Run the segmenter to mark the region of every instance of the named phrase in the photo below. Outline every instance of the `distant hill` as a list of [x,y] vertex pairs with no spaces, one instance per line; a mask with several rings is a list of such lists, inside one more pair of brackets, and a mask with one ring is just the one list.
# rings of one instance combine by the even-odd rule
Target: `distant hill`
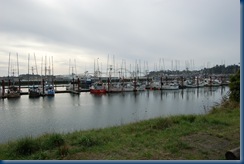
[[233,64],[235,65],[224,66],[226,65],[217,65],[211,68],[205,68],[200,70],[196,70],[192,71],[188,70],[178,71],[180,70],[173,71],[169,70],[153,71],[149,72],[149,77],[159,76],[172,75],[180,75],[184,76],[193,75],[199,75],[199,74],[207,76],[208,75],[219,75],[223,74],[227,75],[234,74],[240,69],[240,66]]

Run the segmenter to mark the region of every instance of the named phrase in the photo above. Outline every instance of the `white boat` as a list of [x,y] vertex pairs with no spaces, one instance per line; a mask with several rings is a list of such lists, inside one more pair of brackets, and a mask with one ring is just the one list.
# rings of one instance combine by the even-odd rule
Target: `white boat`
[[188,88],[195,88],[204,87],[205,83],[202,79],[201,81],[198,77],[196,78],[192,80],[193,79],[188,79],[183,82],[183,87]]
[[205,79],[204,82],[204,86],[213,87],[217,87],[221,85],[221,83],[218,79],[214,79],[214,80],[209,78],[207,79]]
[[137,83],[136,86],[136,91],[145,91],[146,89],[146,85],[141,83]]
[[124,84],[123,82],[122,88],[122,92],[132,92],[136,89],[135,88],[132,82],[125,82]]
[[146,87],[145,85],[145,88],[153,90],[160,90],[161,89],[161,85],[159,81],[152,81],[148,84],[150,85]]
[[162,90],[178,90],[179,88],[179,84],[175,82],[170,82],[168,83],[164,83],[162,86]]
[[184,81],[183,86],[187,88],[197,88],[198,87],[196,83],[195,83],[191,80],[188,79]]
[[106,91],[107,92],[111,92],[109,93],[116,92],[122,92],[123,89],[121,88],[123,87],[121,83],[119,82],[115,82],[111,83],[106,83],[105,87]]
[[46,96],[54,96],[55,95],[55,91],[53,85],[51,84],[46,83],[44,90]]

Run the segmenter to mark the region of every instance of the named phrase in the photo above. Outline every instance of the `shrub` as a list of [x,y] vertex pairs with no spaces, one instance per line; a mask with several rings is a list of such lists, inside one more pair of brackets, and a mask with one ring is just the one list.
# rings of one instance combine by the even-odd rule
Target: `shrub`
[[44,149],[53,149],[53,148],[62,146],[65,142],[61,134],[51,134],[47,140],[43,142],[45,143],[43,145]]
[[82,137],[81,135],[81,139],[80,137],[78,141],[79,143],[79,144],[85,147],[90,147],[96,145],[98,145],[99,144],[96,138],[93,137],[89,135],[83,135]]
[[20,139],[12,148],[11,146],[12,151],[11,152],[18,156],[19,155],[30,155],[36,151],[40,149],[40,147],[37,141],[36,143],[31,137],[27,137],[27,138]]

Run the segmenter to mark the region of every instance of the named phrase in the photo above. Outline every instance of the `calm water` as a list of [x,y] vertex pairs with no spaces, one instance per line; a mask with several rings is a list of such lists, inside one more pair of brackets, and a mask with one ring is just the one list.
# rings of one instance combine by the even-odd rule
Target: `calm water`
[[161,116],[166,117],[172,115],[204,114],[217,102],[221,102],[221,97],[225,95],[229,91],[229,87],[219,87],[215,88],[211,88],[188,89],[173,91],[156,91],[148,90],[143,92],[133,93],[119,93],[99,95],[93,95],[88,92],[84,92],[79,95],[73,95],[69,93],[56,94],[55,97],[42,97],[34,99],[30,99],[27,95],[23,95],[18,99],[5,99],[0,100],[0,143],[26,136],[32,136],[34,137],[46,133],[57,132],[62,133],[71,132],[77,130],[81,130],[101,128],[120,125]]

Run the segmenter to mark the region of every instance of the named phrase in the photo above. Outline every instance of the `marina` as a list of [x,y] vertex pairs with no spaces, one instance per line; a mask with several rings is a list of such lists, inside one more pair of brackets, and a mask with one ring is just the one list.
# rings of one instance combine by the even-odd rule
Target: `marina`
[[[82,79],[78,78],[76,79],[68,80],[64,83],[55,79],[54,77],[48,77],[49,81],[44,78],[41,80],[30,81],[12,80],[2,80],[0,83],[0,98],[17,98],[23,95],[29,95],[29,97],[53,96],[57,93],[69,93],[78,94],[81,92],[102,93],[110,93],[129,92],[133,92],[149,90],[175,90],[189,88],[214,87],[225,86],[229,86],[229,76],[225,75],[226,76],[218,76],[214,78],[210,76],[206,78],[200,78],[197,76],[193,79],[185,78],[181,76],[174,76],[170,78],[166,76],[165,78],[161,77],[162,78],[147,77],[121,78],[117,77],[117,78],[106,77],[92,78],[87,83],[87,79]],[[56,89],[61,88],[63,89]],[[29,84],[32,83],[32,85]]]
[[[136,64],[135,70],[117,69],[109,65],[106,73],[100,71],[98,60],[96,69],[94,61],[94,74],[78,74],[73,72],[68,75],[54,75],[53,70],[53,59],[49,57],[49,63],[46,56],[42,61],[41,68],[41,74],[38,75],[36,61],[35,66],[31,66],[29,61],[30,56],[28,56],[28,73],[20,75],[18,69],[18,53],[17,56],[17,69],[10,62],[10,53],[9,60],[8,76],[0,77],[0,117],[1,121],[0,130],[0,143],[6,142],[29,136],[34,137],[49,133],[67,133],[79,130],[86,130],[103,128],[122,125],[158,117],[165,117],[177,115],[205,114],[215,105],[219,104],[223,97],[229,96],[229,89],[230,77],[237,69],[238,65],[215,67],[197,71],[191,71],[187,70],[179,71],[162,70],[149,72],[145,70],[141,71],[140,65]],[[216,67],[218,69],[213,71]]]
[[220,86],[218,87],[189,88],[174,90],[146,90],[142,92],[125,92],[115,93],[93,94],[89,92],[80,92],[80,94],[72,94],[65,91],[65,87],[60,87],[60,89],[67,93],[60,93],[56,92],[55,96],[47,96],[36,98],[31,98],[27,95],[23,95],[19,98],[9,99],[0,99],[0,117],[1,121],[0,130],[1,131],[0,138],[1,143],[28,136],[34,137],[48,133],[66,133],[78,130],[85,130],[103,128],[122,125],[130,123],[157,117],[165,117],[173,115],[206,114],[211,107],[221,102],[222,97],[228,95],[229,90],[229,86]]

